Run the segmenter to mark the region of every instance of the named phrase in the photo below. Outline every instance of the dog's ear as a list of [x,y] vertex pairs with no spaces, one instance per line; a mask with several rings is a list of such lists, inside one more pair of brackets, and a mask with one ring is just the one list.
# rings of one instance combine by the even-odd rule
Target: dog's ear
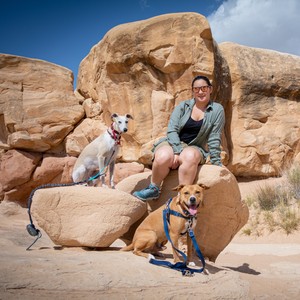
[[111,116],[112,121],[114,118],[118,117],[118,114],[117,113],[113,113]]
[[175,187],[171,189],[175,191],[180,191],[184,186],[185,185],[181,184],[176,187]]
[[133,117],[129,114],[126,114],[126,118],[128,119],[132,119],[133,121]]
[[199,185],[199,186],[206,190],[207,189],[211,188],[201,183],[197,185]]

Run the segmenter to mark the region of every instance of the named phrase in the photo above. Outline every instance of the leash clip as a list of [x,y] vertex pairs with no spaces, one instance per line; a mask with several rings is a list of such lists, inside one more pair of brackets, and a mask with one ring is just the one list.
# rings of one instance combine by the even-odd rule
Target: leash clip
[[192,238],[196,237],[194,236],[194,232],[192,228],[190,226],[188,229],[189,236]]
[[193,272],[190,270],[187,269],[182,271],[182,275],[188,277],[193,277],[195,275],[194,272]]

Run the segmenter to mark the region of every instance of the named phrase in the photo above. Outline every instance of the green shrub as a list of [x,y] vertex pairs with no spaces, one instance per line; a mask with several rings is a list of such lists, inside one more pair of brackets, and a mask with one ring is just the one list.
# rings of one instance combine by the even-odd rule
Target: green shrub
[[300,175],[300,164],[295,164],[285,172],[284,178],[286,178],[286,181],[279,185],[274,186],[268,185],[262,186],[258,189],[257,193],[245,199],[245,202],[251,210],[251,216],[248,222],[248,227],[243,230],[243,234],[248,235],[254,235],[259,236],[267,230],[270,232],[274,232],[276,230],[283,230],[287,235],[300,228],[300,200]]
[[266,211],[264,215],[264,219],[267,225],[270,232],[274,232],[276,229],[278,225],[278,224],[275,219],[273,215],[270,211]]
[[295,199],[300,200],[300,165],[298,164],[296,164],[290,168],[287,172],[287,180],[291,187],[291,192],[292,192]]
[[288,207],[283,207],[279,212],[280,223],[279,224],[280,228],[282,228],[288,235],[299,228],[300,220],[300,219],[295,211],[293,211]]
[[244,228],[246,229],[243,229],[242,233],[245,235],[250,236],[252,232],[253,231],[249,228]]

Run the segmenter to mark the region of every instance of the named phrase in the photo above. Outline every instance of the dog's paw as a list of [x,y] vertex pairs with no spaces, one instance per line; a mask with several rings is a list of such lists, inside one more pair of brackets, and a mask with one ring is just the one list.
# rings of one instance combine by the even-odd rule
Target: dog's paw
[[188,266],[193,267],[195,267],[197,265],[193,262],[189,262]]
[[158,250],[161,251],[163,251],[167,249],[167,247],[163,245],[159,245],[161,246],[158,246]]
[[160,257],[160,258],[164,258],[166,256],[164,254],[159,252],[155,252],[154,255]]
[[155,259],[155,258],[152,254],[148,254],[148,261],[152,260],[150,259]]
[[204,275],[210,275],[210,272],[206,269],[204,269],[203,272]]

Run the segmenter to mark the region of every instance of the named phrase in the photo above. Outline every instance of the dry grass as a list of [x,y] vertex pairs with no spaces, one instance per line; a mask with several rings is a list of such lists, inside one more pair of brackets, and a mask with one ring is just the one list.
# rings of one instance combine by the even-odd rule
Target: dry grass
[[277,186],[267,185],[261,186],[254,196],[246,198],[245,201],[249,207],[250,213],[249,221],[242,230],[243,234],[250,236],[250,235],[259,236],[279,230],[289,235],[300,228],[300,165],[295,165],[284,172],[285,182]]

